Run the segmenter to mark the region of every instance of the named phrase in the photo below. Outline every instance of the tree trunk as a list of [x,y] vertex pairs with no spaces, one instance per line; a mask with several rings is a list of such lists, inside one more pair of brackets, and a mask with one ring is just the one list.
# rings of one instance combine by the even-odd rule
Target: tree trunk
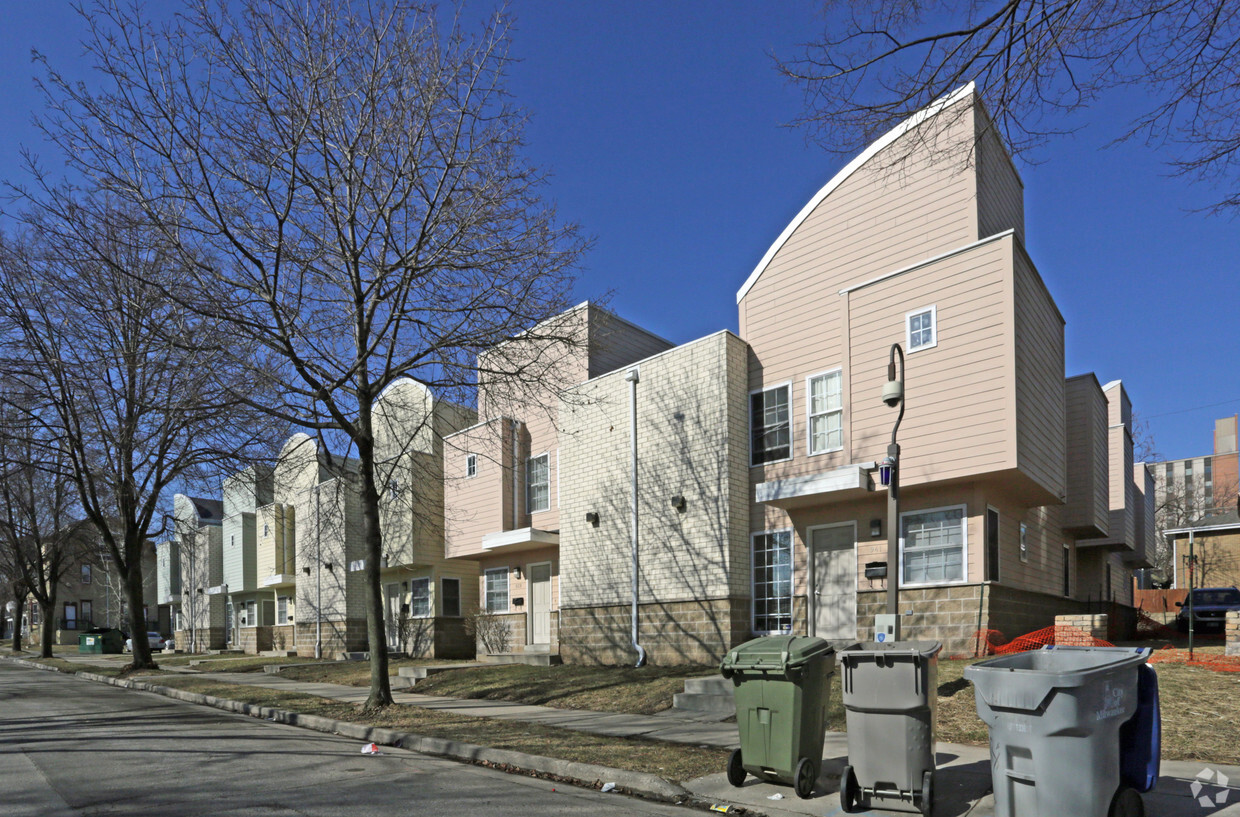
[[47,605],[40,603],[40,608],[42,620],[42,625],[40,635],[40,657],[45,658],[53,657],[53,646],[54,634],[56,630],[55,611],[56,598],[53,596]]
[[150,646],[146,635],[147,623],[145,619],[141,551],[141,543],[136,547],[128,547],[125,576],[130,616],[132,652],[133,659],[131,666],[135,669],[153,669],[157,667],[152,657]]
[[380,574],[382,550],[382,537],[379,512],[379,499],[374,477],[374,448],[373,437],[370,433],[369,411],[363,407],[359,419],[365,439],[358,441],[362,489],[361,501],[365,552],[365,570],[367,633],[370,656],[370,693],[366,703],[367,710],[385,707],[393,703],[389,675],[389,667]]
[[21,628],[25,610],[25,600],[22,593],[15,587],[10,588],[13,601],[15,605],[13,616],[13,630],[11,636],[11,650],[15,653],[20,652],[22,648]]

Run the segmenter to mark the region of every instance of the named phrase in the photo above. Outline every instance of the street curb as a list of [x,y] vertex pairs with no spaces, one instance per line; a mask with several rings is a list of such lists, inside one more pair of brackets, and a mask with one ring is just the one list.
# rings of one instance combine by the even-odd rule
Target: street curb
[[697,799],[689,790],[655,775],[616,769],[599,765],[557,759],[421,735],[300,713],[181,690],[147,682],[116,678],[83,671],[73,672],[31,661],[6,656],[6,660],[28,667],[67,674],[90,681],[127,689],[148,692],[191,703],[298,727],[481,765],[497,767],[502,771],[542,775],[596,790],[604,783],[614,783],[618,791],[648,798],[685,805]]

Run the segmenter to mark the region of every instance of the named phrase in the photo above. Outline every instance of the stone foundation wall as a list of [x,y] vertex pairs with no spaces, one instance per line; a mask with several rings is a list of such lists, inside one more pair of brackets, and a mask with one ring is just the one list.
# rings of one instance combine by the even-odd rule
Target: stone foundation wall
[[[367,651],[366,619],[348,619],[341,621],[322,621],[322,655],[326,658],[335,658],[346,652],[360,652]],[[312,621],[297,623],[296,648],[299,656],[311,656],[315,655],[316,631],[316,623]]]
[[[645,650],[649,663],[663,665],[718,663],[730,648],[750,638],[750,601],[740,598],[642,604],[638,611],[638,641]],[[620,665],[631,663],[636,655],[631,643],[631,606],[578,607],[559,610],[559,652],[565,663]]]
[[[225,631],[223,627],[200,629],[195,631],[194,647],[197,652],[204,652],[208,650],[217,650],[225,648]],[[174,643],[177,650],[188,652],[191,648],[191,633],[187,630],[179,630],[174,633]]]
[[1225,650],[1226,655],[1231,656],[1240,656],[1240,611],[1228,611],[1226,615],[1225,630],[1226,645]]
[[1093,646],[1095,639],[1107,640],[1109,615],[1104,614],[1056,615],[1054,626],[1055,645],[1060,646]]
[[272,626],[257,626],[255,627],[240,627],[239,632],[239,646],[244,653],[257,655],[261,652],[273,649],[272,644]]

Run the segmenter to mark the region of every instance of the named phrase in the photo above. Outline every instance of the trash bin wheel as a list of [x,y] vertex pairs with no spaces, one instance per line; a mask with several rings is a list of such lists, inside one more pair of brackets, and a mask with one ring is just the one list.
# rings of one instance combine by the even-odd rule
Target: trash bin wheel
[[741,787],[745,781],[747,773],[743,765],[741,751],[739,748],[733,751],[729,758],[727,769],[727,778],[730,784],[735,787]]
[[858,788],[856,779],[851,766],[845,766],[842,771],[839,794],[841,808],[846,813],[853,813],[857,810]]
[[922,788],[920,793],[919,806],[921,814],[927,817],[932,814],[934,805],[933,796],[933,772],[928,770],[923,773]]
[[794,773],[794,788],[797,796],[803,799],[808,799],[812,795],[817,776],[816,764],[809,758],[800,758]]
[[1125,785],[1121,785],[1114,796],[1107,817],[1144,817],[1145,812],[1142,798],[1136,790]]

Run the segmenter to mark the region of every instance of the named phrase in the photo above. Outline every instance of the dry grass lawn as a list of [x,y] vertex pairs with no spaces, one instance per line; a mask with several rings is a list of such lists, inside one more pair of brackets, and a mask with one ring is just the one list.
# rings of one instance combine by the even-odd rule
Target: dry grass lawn
[[683,691],[685,679],[715,674],[718,670],[716,666],[645,667],[641,668],[570,665],[543,667],[520,665],[500,665],[465,669],[437,674],[418,682],[413,691],[420,694],[476,699],[494,699],[561,708],[642,714],[653,714],[671,707],[673,694]]
[[[322,683],[330,683],[354,686],[370,686],[370,666],[368,661],[332,661],[312,664],[308,664],[302,659],[303,666],[294,666],[281,670],[280,677],[292,680]],[[464,660],[424,659],[389,659],[389,676],[396,676],[400,667],[409,666],[435,666],[472,663]]]
[[361,707],[302,694],[245,686],[222,684],[183,675],[159,678],[161,684],[200,693],[298,712],[497,748],[654,774],[677,782],[723,771],[726,767],[728,752],[640,739],[613,738],[536,725],[443,713],[407,706],[393,706],[380,713],[364,712]]

